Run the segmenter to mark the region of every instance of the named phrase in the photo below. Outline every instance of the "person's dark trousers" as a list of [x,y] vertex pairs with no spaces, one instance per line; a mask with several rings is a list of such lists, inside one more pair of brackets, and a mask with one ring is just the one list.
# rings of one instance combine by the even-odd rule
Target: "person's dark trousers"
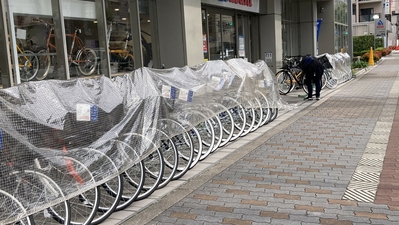
[[314,83],[316,88],[316,98],[318,98],[320,97],[321,87],[321,77],[319,74],[315,74],[314,72],[312,73],[307,73],[306,76],[306,83],[308,90],[308,98],[312,98],[313,94],[313,88],[312,83]]

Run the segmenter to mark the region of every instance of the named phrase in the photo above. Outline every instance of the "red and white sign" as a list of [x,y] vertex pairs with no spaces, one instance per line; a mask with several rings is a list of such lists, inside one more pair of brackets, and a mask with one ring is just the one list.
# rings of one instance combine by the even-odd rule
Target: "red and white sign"
[[259,4],[260,0],[201,0],[202,3],[218,6],[235,9],[257,13],[259,13]]

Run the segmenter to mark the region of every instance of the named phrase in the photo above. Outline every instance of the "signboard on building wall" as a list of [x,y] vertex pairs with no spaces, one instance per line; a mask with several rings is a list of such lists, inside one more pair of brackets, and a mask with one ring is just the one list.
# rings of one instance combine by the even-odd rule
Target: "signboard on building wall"
[[245,11],[253,12],[255,13],[259,13],[259,1],[261,0],[201,0],[202,3],[218,6],[223,7],[235,9]]

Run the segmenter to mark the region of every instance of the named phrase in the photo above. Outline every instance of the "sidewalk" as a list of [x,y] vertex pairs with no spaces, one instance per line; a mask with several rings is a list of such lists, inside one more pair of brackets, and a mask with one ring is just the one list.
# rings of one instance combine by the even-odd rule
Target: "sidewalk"
[[[162,189],[158,190],[147,199],[133,203],[129,208],[121,212],[115,212],[102,224],[238,224],[242,225],[251,224],[296,224],[300,225],[321,224],[355,225],[368,224],[399,224],[399,168],[398,148],[399,144],[399,53],[393,53],[383,61],[363,74],[333,90],[323,90],[321,101],[304,101],[300,97],[296,109],[280,114],[275,121],[217,151],[199,163],[181,179],[172,182]],[[285,97],[295,102],[295,95]]]

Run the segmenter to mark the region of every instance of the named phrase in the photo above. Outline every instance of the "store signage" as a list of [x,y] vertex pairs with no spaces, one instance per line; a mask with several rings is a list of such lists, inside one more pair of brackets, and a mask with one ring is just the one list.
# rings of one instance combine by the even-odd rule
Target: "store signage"
[[218,0],[221,2],[228,2],[236,4],[238,4],[251,7],[252,5],[252,0]]
[[202,3],[218,6],[222,7],[235,9],[244,11],[248,11],[256,13],[259,13],[259,4],[260,0],[201,0]]
[[386,25],[386,20],[385,18],[382,18],[374,20],[375,24],[375,36],[385,36],[386,30],[385,23]]

